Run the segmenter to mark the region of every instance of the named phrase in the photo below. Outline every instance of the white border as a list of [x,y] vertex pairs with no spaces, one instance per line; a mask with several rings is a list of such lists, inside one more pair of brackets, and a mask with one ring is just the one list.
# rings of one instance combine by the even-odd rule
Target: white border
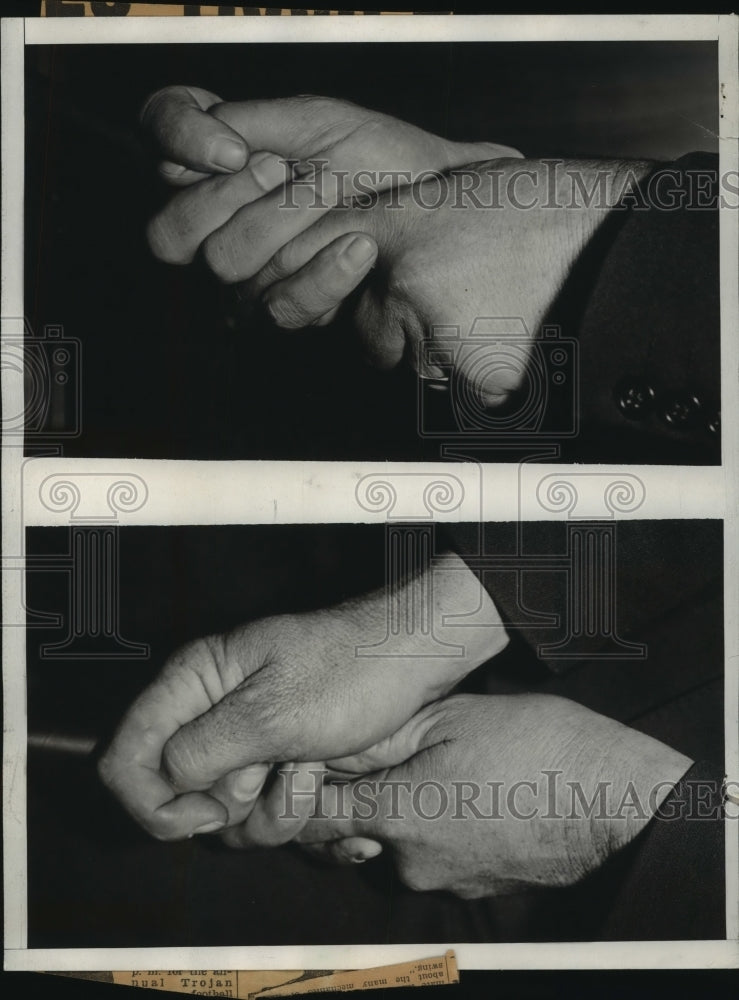
[[[23,44],[51,44],[259,42],[402,41],[719,40],[719,73],[724,89],[720,150],[722,170],[737,168],[737,19],[709,15],[632,17],[451,17],[182,18],[133,18],[5,19],[2,26],[3,97],[2,317],[23,316],[22,234],[23,226]],[[279,968],[355,968],[426,957],[444,950],[442,945],[291,947],[277,948],[27,949],[25,806],[25,671],[6,672],[4,765],[6,969],[82,970],[142,967]],[[727,666],[726,706],[727,770],[739,777],[739,734],[735,712],[739,699],[739,587],[736,554],[739,549],[736,514],[739,423],[724,420],[724,466],[720,469],[691,469],[689,476],[671,467],[642,467],[639,471],[668,503],[635,516],[668,517],[726,516],[726,640]],[[717,942],[658,942],[455,945],[460,968],[682,968],[739,966],[739,942],[732,940]],[[724,211],[721,234],[723,391],[725,413],[739,414],[735,373],[739,367],[737,277],[739,215]],[[3,553],[23,552],[14,517],[21,511],[21,451],[10,446],[3,454]],[[203,508],[210,498],[200,488],[190,492],[194,467],[205,463],[151,463],[167,470],[190,496],[176,523],[204,523]],[[232,514],[219,507],[219,521],[316,520],[309,514],[326,494],[304,492],[290,516],[260,516],[258,507],[237,506]],[[739,841],[727,837],[727,886],[727,926],[729,938],[739,937]],[[4,628],[4,664],[25,664],[25,636],[23,628]],[[335,475],[356,480],[356,468],[348,463],[306,463],[303,472],[325,476],[336,487]],[[21,573],[3,574],[3,614],[21,605]],[[22,411],[18,382],[2,371],[4,414]],[[252,463],[210,464],[209,472],[239,477]],[[335,520],[357,520],[357,507],[350,490],[343,519],[337,509]],[[26,523],[56,523],[48,512],[35,507]],[[280,479],[278,463],[261,463],[262,471]],[[100,460],[79,461],[74,471],[79,474],[87,465],[100,469]],[[72,464],[64,460],[45,460],[62,472]],[[495,518],[505,519],[505,503],[495,510]],[[507,466],[494,473],[511,481]],[[375,471],[389,471],[388,464],[374,466]],[[130,462],[141,472],[145,463]],[[517,505],[507,516],[520,515]]]
[[[723,469],[725,478],[724,494],[726,503],[724,550],[725,661],[726,665],[725,696],[726,773],[732,778],[739,778],[739,545],[739,380],[739,281],[739,211],[725,209],[721,214],[720,238],[722,399],[724,412],[730,418],[723,421],[722,432]],[[727,29],[721,33],[719,44],[720,125],[719,168],[721,174],[739,170],[739,85],[737,77],[739,62],[739,18],[721,17],[721,25]],[[726,913],[727,938],[739,939],[739,825],[727,824],[726,859],[727,908]],[[733,884],[736,891],[732,894],[727,888]]]
[[695,14],[664,17],[657,15],[627,15],[615,17],[597,15],[557,16],[470,15],[440,16],[430,15],[299,17],[197,17],[43,18],[26,20],[26,44],[187,43],[345,42],[350,41],[375,42],[472,41],[582,41],[709,40],[718,38],[719,16]]
[[[45,505],[39,497],[48,494],[51,481],[63,479],[85,492],[86,477],[99,480],[136,476],[146,485],[146,502],[135,510],[119,512],[115,522],[121,525],[170,524],[204,524],[384,523],[391,516],[400,519],[404,513],[402,501],[389,513],[365,508],[357,500],[357,486],[363,480],[408,477],[428,483],[454,476],[464,487],[464,500],[450,512],[434,512],[437,522],[458,521],[562,520],[563,512],[550,510],[537,501],[536,487],[540,481],[551,476],[580,482],[580,490],[585,493],[589,480],[600,476],[640,481],[644,491],[643,503],[617,516],[622,519],[679,519],[722,518],[724,474],[722,467],[694,467],[687,477],[683,466],[576,466],[500,463],[484,465],[448,463],[373,463],[278,461],[196,461],[38,458],[24,460],[21,478],[23,523],[28,526],[66,526],[72,523],[103,524],[107,508],[93,502],[82,503],[71,518],[67,508]],[[407,517],[419,514],[406,508]]]
[[714,941],[574,943],[430,944],[391,945],[295,946],[253,948],[227,947],[127,949],[39,949],[20,952],[6,952],[6,969],[20,971],[83,971],[146,968],[177,969],[207,968],[212,969],[361,969],[428,958],[454,948],[459,970],[516,969],[546,969],[731,968],[739,966],[739,943],[734,941]]
[[[25,628],[2,627],[4,697],[3,784],[3,838],[5,885],[5,942],[8,947],[25,947],[27,919],[26,777],[25,758],[26,753]],[[24,72],[23,21],[16,19],[1,24],[0,50],[2,61],[2,280],[0,306],[3,339],[19,331],[17,325],[9,322],[24,315],[23,281],[24,171]],[[19,447],[5,447],[6,436],[3,430],[2,481],[3,624],[13,619],[11,609],[22,607],[22,559],[15,570],[6,569],[7,553],[19,556],[24,551],[19,506],[22,451]],[[1,374],[3,424],[24,411],[23,382],[4,367]]]

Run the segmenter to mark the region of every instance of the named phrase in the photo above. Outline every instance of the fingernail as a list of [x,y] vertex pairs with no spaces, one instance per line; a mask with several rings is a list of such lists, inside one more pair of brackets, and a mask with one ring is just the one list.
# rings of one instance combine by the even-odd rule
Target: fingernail
[[370,844],[363,848],[359,856],[364,860],[369,860],[374,858],[381,854],[383,849],[381,843],[376,843]]
[[193,832],[193,834],[205,834],[214,832],[221,829],[224,825],[224,823],[220,821],[213,821],[196,828]]
[[351,860],[353,864],[357,864],[364,863],[367,859],[366,857],[359,855],[358,856],[354,856]]
[[186,168],[185,166],[172,163],[163,163],[160,167],[160,172],[167,177],[175,178],[180,176],[185,172]]
[[365,236],[356,236],[343,250],[340,255],[340,260],[348,265],[351,270],[358,270],[367,265],[367,263],[375,257],[377,252],[377,248],[375,244]]
[[266,774],[266,767],[261,764],[252,768],[247,768],[234,778],[232,788],[232,793],[237,799],[244,800],[249,800],[257,793],[263,784]]
[[256,154],[249,159],[249,166],[253,175],[262,188],[269,191],[286,181],[286,170],[284,162],[278,157],[268,152],[261,152]]
[[227,137],[219,137],[212,147],[210,160],[213,164],[229,171],[235,171],[240,169],[244,166],[246,158],[246,151],[243,143],[233,138]]
[[450,378],[448,374],[441,367],[422,361],[419,373],[419,378],[427,387],[435,389],[445,388],[449,388]]
[[505,403],[508,398],[509,394],[505,393],[501,394],[493,394],[488,392],[482,391],[480,395],[485,408],[490,409],[496,409],[501,407]]

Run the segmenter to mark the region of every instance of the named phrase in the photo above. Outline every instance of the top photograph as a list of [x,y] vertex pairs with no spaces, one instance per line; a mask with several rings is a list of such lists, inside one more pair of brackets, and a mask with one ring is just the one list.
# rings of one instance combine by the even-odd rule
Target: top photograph
[[25,49],[25,451],[29,455],[213,460],[561,462],[706,465],[721,464],[719,205],[738,196],[737,179],[718,172],[719,95],[717,43],[706,41],[32,45]]

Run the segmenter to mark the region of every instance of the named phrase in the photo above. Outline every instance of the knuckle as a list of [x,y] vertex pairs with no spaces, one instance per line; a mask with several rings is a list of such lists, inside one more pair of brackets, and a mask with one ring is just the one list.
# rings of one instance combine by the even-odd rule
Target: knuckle
[[402,883],[413,891],[420,892],[428,891],[433,888],[431,881],[423,869],[416,866],[406,864],[399,867],[399,873]]
[[328,311],[336,306],[347,293],[352,289],[325,287],[331,280],[331,276],[322,276],[318,273],[310,293],[310,302],[305,304],[310,313],[310,321],[322,316]]
[[243,112],[244,104],[249,102],[231,101],[217,101],[208,107],[208,114],[217,120],[222,122],[238,132],[240,120],[243,116]]
[[207,681],[211,684],[220,676],[224,657],[224,638],[215,634],[193,640],[179,647],[169,656],[160,673],[160,681],[171,688],[173,699],[181,695],[181,690],[192,682]]
[[283,841],[278,831],[271,827],[263,824],[261,824],[253,829],[249,829],[243,838],[242,843],[254,848],[259,849],[276,847],[281,845]]
[[167,86],[155,91],[146,98],[142,106],[139,116],[140,123],[145,126],[151,123],[156,112],[167,99],[175,94],[178,88],[174,86]]
[[166,842],[168,843],[186,839],[184,834],[174,832],[165,828],[158,827],[150,825],[147,831],[153,838],[161,842]]
[[166,743],[162,753],[162,768],[176,789],[185,789],[191,787],[201,768],[202,753],[197,741],[190,736],[187,740],[179,738],[177,734]]
[[306,92],[295,95],[294,100],[307,106],[315,110],[333,110],[344,102],[337,98],[327,97]]
[[177,235],[177,228],[173,226],[169,212],[161,212],[149,222],[146,231],[147,241],[151,251],[155,258],[165,263],[180,264],[189,262],[189,256],[181,245]]
[[299,329],[307,324],[310,318],[304,304],[285,292],[277,294],[268,292],[263,298],[264,307],[270,319],[276,326],[286,329]]
[[341,124],[354,108],[350,103],[338,98],[330,97],[308,93],[300,93],[289,100],[304,113],[306,120],[312,122],[312,129],[316,128],[316,123],[332,125],[337,119]]
[[286,277],[287,273],[281,261],[280,251],[263,266],[259,272],[252,280],[251,284],[253,291],[257,292],[268,289],[272,285]]
[[386,294],[388,298],[399,303],[415,303],[425,292],[425,280],[419,269],[414,263],[407,260],[401,259],[393,264],[387,275],[386,284]]
[[461,899],[466,901],[470,901],[482,898],[488,894],[485,888],[481,886],[474,886],[464,885],[459,887],[449,887],[449,891]]
[[236,260],[233,241],[224,237],[221,233],[217,232],[206,238],[202,245],[202,253],[207,266],[219,280],[225,283],[231,283],[246,275],[238,275],[236,269]]
[[219,838],[223,845],[233,850],[241,850],[246,848],[250,845],[245,841],[242,826],[234,826],[224,831]]
[[291,274],[297,269],[298,263],[296,255],[294,243],[290,242],[282,246],[273,256],[265,267],[265,271],[268,267],[275,280],[286,277]]
[[113,788],[115,781],[115,770],[114,759],[109,750],[97,761],[97,773],[99,778],[105,787],[109,789]]

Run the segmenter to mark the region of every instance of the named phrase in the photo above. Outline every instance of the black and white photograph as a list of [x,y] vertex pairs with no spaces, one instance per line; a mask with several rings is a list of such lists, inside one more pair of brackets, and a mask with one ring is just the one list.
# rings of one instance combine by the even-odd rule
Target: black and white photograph
[[[29,946],[48,948],[157,946],[717,939],[725,936],[724,847],[721,814],[723,768],[722,524],[714,520],[528,523],[430,525],[123,527],[115,544],[109,528],[30,528],[28,558],[71,556],[68,575],[57,566],[30,574],[29,605],[46,614],[64,608],[69,590],[77,633],[29,628]],[[103,575],[106,561],[119,578],[119,614],[108,632],[95,624],[107,611],[75,576]],[[107,746],[100,769],[107,795],[94,766],[97,747]]]
[[553,461],[683,464],[721,464],[718,200],[739,202],[736,178],[718,179],[718,77],[717,42],[624,42],[32,46],[26,53],[26,219],[25,268],[27,319],[38,353],[52,353],[59,335],[73,340],[69,365],[79,363],[82,385],[72,374],[33,433],[65,431],[65,456],[138,458],[436,461],[460,449],[485,461],[518,461],[546,442]]
[[3,640],[5,713],[5,960],[7,969],[362,969],[454,953],[460,970],[739,966],[739,578],[737,574],[737,283],[739,193],[736,17],[400,17],[64,17],[3,21]]

